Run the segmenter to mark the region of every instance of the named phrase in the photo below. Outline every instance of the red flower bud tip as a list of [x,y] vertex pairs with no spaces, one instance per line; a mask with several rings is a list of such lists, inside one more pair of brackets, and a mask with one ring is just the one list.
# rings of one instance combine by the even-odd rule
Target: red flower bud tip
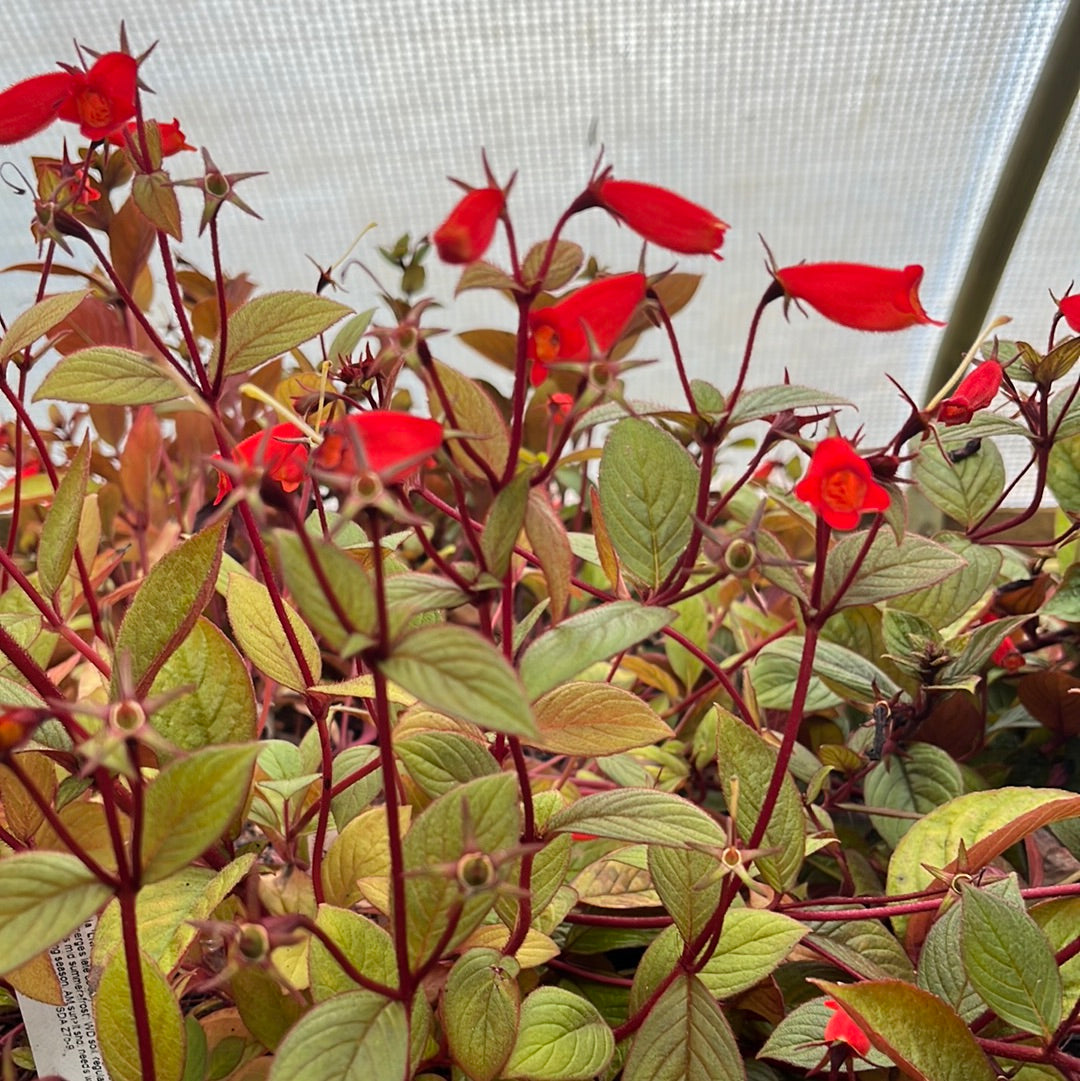
[[492,241],[497,223],[505,205],[505,194],[500,188],[488,187],[470,191],[462,198],[443,223],[431,234],[440,257],[445,263],[456,264],[471,263],[481,258]]
[[[233,450],[232,459],[239,466],[249,468],[262,468],[269,477],[279,483],[284,491],[291,492],[298,488],[303,479],[308,453],[308,447],[305,434],[296,424],[282,423],[242,440]],[[218,504],[233,487],[232,479],[223,471],[219,475],[217,496],[214,503]],[[214,455],[216,459],[220,460],[220,455]]]
[[869,464],[856,453],[848,441],[840,437],[831,437],[822,441],[814,450],[807,472],[795,487],[794,492],[799,499],[811,505],[829,526],[842,530],[855,529],[863,512],[885,512],[890,501],[888,492],[875,482]]
[[961,382],[953,395],[940,403],[937,413],[937,419],[947,427],[969,422],[976,412],[990,405],[1001,386],[1004,371],[998,361],[988,360],[976,366]]
[[391,410],[377,410],[363,413],[354,413],[328,426],[324,440],[315,453],[315,463],[319,468],[332,472],[354,474],[364,471],[376,472],[385,484],[399,483],[417,472],[420,467],[442,445],[443,427],[434,420]]
[[[162,156],[167,157],[186,150],[191,151],[197,149],[186,142],[186,138],[180,127],[179,120],[175,118],[170,122],[156,121],[159,132]],[[108,136],[108,141],[116,146],[125,147],[129,137],[133,143],[137,140],[137,122],[133,120],[127,123],[122,130],[116,131]]]
[[546,364],[557,362],[585,362],[597,355],[606,355],[620,338],[645,295],[646,279],[641,273],[629,273],[596,280],[549,307],[531,311],[528,316],[529,335],[527,356],[532,361],[531,384],[537,386],[546,378]]
[[831,999],[825,999],[824,1004],[829,1010],[834,1011],[826,1024],[823,1037],[826,1043],[843,1042],[849,1045],[859,1056],[865,1056],[870,1049],[871,1044],[869,1038],[840,1006],[837,1002]]
[[921,306],[917,291],[924,272],[922,266],[910,265],[901,270],[846,263],[800,264],[778,270],[773,274],[789,298],[806,302],[827,318],[841,325],[866,331],[896,331],[918,324],[945,325],[930,318]]
[[0,95],[0,144],[14,143],[30,137],[58,118],[80,124],[81,135],[94,141],[106,137],[134,115],[137,80],[137,61],[126,53],[110,52],[101,56],[88,71],[69,70],[32,77],[9,88]]
[[1064,298],[1060,301],[1058,306],[1068,326],[1076,333],[1080,333],[1080,294],[1075,294]]
[[710,211],[666,189],[637,182],[606,179],[599,184],[596,195],[601,204],[645,240],[672,251],[685,254],[708,254],[720,259],[717,253],[723,242],[727,224]]

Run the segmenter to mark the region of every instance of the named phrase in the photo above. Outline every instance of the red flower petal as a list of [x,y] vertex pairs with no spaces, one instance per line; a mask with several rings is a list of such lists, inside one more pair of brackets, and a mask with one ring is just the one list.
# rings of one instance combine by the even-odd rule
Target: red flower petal
[[[261,468],[287,492],[295,491],[303,480],[308,453],[305,433],[296,424],[282,423],[243,439],[233,450],[232,459],[238,465],[248,468]],[[215,504],[219,503],[233,486],[231,478],[223,472],[219,473],[218,488]]]
[[7,145],[21,141],[37,133],[58,117],[60,108],[73,90],[74,77],[66,72],[56,72],[33,77],[16,84],[0,93],[0,144]]
[[363,413],[354,413],[328,426],[324,441],[316,451],[315,460],[319,467],[328,471],[354,474],[366,470],[377,472],[385,484],[398,483],[414,473],[442,445],[443,427],[436,421],[396,411],[377,410]]
[[71,75],[72,85],[71,93],[60,109],[58,114],[61,119],[80,124],[80,133],[89,140],[102,140],[134,116],[137,81],[137,61],[126,53],[112,52],[102,55],[86,73],[76,72]]
[[970,421],[976,412],[990,405],[1000,388],[1003,377],[1003,369],[999,362],[991,360],[978,364],[959,384],[953,395],[940,403],[937,413],[937,419],[946,426],[956,425]]
[[886,490],[875,482],[869,464],[857,454],[849,442],[841,437],[832,437],[824,440],[815,448],[807,472],[794,489],[796,497],[811,505],[828,525],[835,529],[846,530],[855,529],[863,513],[872,511],[881,512],[889,508],[889,496]]
[[846,1043],[855,1050],[858,1055],[865,1056],[870,1049],[871,1044],[869,1038],[840,1006],[837,1002],[831,999],[826,999],[824,1005],[834,1012],[826,1024],[823,1036],[825,1042],[830,1043],[838,1041]]
[[1080,293],[1063,298],[1059,303],[1059,309],[1069,327],[1076,333],[1080,333]]
[[447,218],[431,235],[440,256],[446,263],[457,264],[473,262],[481,258],[490,244],[505,203],[505,195],[501,189],[490,187],[470,191],[459,202]]
[[637,182],[608,179],[600,184],[596,194],[602,204],[645,240],[672,251],[687,254],[710,254],[719,259],[718,250],[722,245],[727,225],[710,211],[666,189]]
[[643,274],[631,273],[596,280],[550,307],[531,311],[528,316],[529,336],[527,357],[534,362],[531,377],[532,385],[539,385],[545,377],[547,363],[573,361],[578,362],[592,360],[594,346],[598,355],[605,355],[616,344],[645,295],[646,281]]
[[910,265],[901,270],[846,263],[818,263],[787,267],[775,272],[775,277],[790,298],[806,302],[827,318],[839,324],[856,329],[872,331],[894,331],[918,324],[945,325],[928,317],[921,305],[917,291],[924,272],[922,266]]
[[[196,149],[186,142],[186,137],[180,128],[179,119],[175,118],[170,122],[156,121],[159,132],[162,156],[167,157],[182,151]],[[137,121],[131,120],[121,130],[115,131],[108,136],[108,142],[119,147],[126,147],[128,143],[128,136],[134,142],[137,138]]]

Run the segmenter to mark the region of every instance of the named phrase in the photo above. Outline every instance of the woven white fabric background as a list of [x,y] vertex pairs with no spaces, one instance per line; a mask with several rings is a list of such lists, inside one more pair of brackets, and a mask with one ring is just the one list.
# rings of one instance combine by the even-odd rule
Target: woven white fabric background
[[[190,142],[207,147],[225,171],[267,169],[270,175],[245,183],[241,193],[265,218],[261,223],[225,208],[222,233],[227,268],[247,272],[265,289],[314,287],[315,275],[304,254],[330,264],[369,220],[379,223],[355,253],[376,269],[374,246],[434,228],[457,198],[446,174],[481,183],[480,148],[485,147],[499,176],[521,170],[510,204],[523,244],[542,237],[587,178],[601,143],[618,176],[658,183],[706,205],[731,224],[722,264],[692,256],[681,264],[708,275],[696,299],[677,321],[691,375],[729,387],[755,302],[766,284],[759,231],[782,262],[840,260],[927,267],[922,296],[930,315],[947,318],[983,214],[1064,5],[1063,0],[700,0],[659,4],[628,0],[267,0],[99,1],[90,9],[71,0],[23,6],[0,38],[0,82],[4,85],[74,60],[73,38],[99,51],[115,48],[122,17],[135,50],[160,40],[142,75],[156,91],[147,115],[180,119]],[[776,378],[787,366],[794,381],[842,391],[862,407],[841,422],[847,435],[862,421],[873,435],[888,436],[905,414],[886,371],[919,396],[941,331],[923,326],[895,335],[865,335],[832,326],[814,314],[785,324],[776,307],[764,321],[752,385]],[[992,310],[1016,317],[1011,333],[1042,342],[1053,310],[1047,290],[1063,291],[1080,269],[1080,114],[1074,112],[1059,143]],[[597,210],[575,219],[568,232],[614,270],[635,265],[640,244]],[[32,203],[0,187],[0,267],[29,259]],[[474,294],[432,319],[455,330],[482,325],[509,326],[510,308],[498,300]],[[653,333],[640,347],[661,362],[635,375],[634,393],[674,404],[678,392],[664,342]],[[31,153],[57,154],[75,127],[58,124],[2,156],[25,167]],[[32,301],[34,283],[27,274],[1,274],[0,311],[9,320]],[[501,372],[448,337],[438,343],[443,357],[498,382]],[[180,249],[195,265],[210,266],[208,246],[195,237],[198,203],[187,202],[187,233]],[[372,305],[375,290],[354,271],[343,299],[360,309]],[[455,276],[443,268],[429,277],[430,292],[449,303]],[[174,175],[197,175],[199,155],[172,158]],[[649,270],[671,265],[672,257],[651,249]]]

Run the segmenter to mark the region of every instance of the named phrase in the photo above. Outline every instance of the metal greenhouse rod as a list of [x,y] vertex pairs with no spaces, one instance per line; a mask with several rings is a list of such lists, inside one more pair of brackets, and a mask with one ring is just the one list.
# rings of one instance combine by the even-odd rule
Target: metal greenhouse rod
[[1007,159],[976,242],[929,377],[928,397],[944,384],[979,333],[1012,250],[1080,86],[1080,0],[1070,0],[1060,22]]

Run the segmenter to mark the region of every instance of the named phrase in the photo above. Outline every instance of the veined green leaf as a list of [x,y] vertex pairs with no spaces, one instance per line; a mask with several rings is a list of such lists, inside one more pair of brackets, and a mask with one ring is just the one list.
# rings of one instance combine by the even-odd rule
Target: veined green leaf
[[160,363],[142,354],[129,349],[112,346],[96,346],[72,353],[62,358],[46,375],[33,397],[34,402],[49,399],[85,404],[139,405],[166,402],[184,396],[187,390],[178,377]]

